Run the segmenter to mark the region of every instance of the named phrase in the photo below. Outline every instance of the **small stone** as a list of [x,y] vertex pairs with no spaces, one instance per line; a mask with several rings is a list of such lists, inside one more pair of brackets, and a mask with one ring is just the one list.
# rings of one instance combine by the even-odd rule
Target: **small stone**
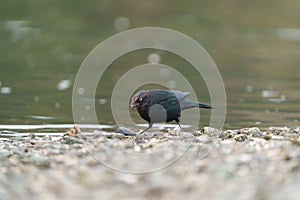
[[259,131],[260,132],[253,132],[252,135],[251,133],[252,137],[258,137],[258,138],[262,137],[263,133]]
[[81,134],[81,131],[77,125],[74,126],[74,127],[66,131],[67,132],[63,135],[71,136],[78,135],[76,134]]
[[35,140],[31,139],[29,143],[33,145],[34,145],[38,142]]
[[215,128],[209,127],[203,127],[201,130],[202,133],[210,136],[215,136],[220,134],[221,132],[221,131]]
[[300,127],[296,127],[293,131],[295,133],[299,135],[300,135]]
[[299,137],[299,135],[295,133],[289,133],[284,135],[286,136],[284,137],[291,139],[298,139]]
[[203,134],[202,130],[197,130],[194,132],[193,133],[194,136],[199,136],[203,135]]
[[267,133],[263,133],[262,138],[266,140],[268,140],[272,139],[272,135]]
[[67,144],[75,144],[75,143],[79,144],[83,144],[85,142],[83,140],[72,137],[68,136],[70,137],[66,137],[64,138]]
[[106,133],[105,131],[103,134],[102,132],[102,135],[109,139],[112,139],[113,134],[109,132]]
[[129,129],[124,127],[119,127],[118,129],[117,127],[116,133],[120,133],[127,136],[134,136],[137,134],[135,133]]
[[235,136],[234,135],[234,140],[238,142],[243,142],[248,139],[248,138],[246,134],[239,134]]
[[240,134],[243,134],[250,135],[254,133],[259,133],[260,131],[261,130],[257,127],[252,127],[250,128],[244,128],[239,131]]
[[274,140],[284,140],[285,139],[284,136],[277,135],[273,135],[272,138]]
[[275,135],[279,135],[284,136],[285,134],[290,132],[290,128],[286,127],[270,127],[268,128],[268,132],[269,132]]
[[223,131],[220,135],[220,138],[222,139],[226,139],[233,138],[236,134],[237,136],[238,131],[236,130],[227,130]]

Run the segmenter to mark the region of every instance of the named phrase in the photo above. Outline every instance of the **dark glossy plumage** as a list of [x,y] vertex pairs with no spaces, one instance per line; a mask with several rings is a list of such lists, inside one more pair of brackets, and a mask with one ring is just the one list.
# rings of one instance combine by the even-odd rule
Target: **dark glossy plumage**
[[152,127],[153,123],[165,122],[176,121],[180,127],[179,120],[182,110],[191,108],[195,107],[206,108],[211,108],[211,106],[198,102],[191,101],[185,98],[191,93],[187,92],[184,92],[172,90],[144,90],[135,94],[132,99],[130,106],[132,109],[136,107],[138,112],[141,117],[149,123],[149,127],[142,131],[141,134],[147,130]]

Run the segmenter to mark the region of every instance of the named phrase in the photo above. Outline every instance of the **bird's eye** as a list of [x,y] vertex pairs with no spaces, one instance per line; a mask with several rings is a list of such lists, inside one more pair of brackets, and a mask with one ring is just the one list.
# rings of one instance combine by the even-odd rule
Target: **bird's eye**
[[143,100],[143,98],[141,96],[138,100],[138,102],[142,102]]

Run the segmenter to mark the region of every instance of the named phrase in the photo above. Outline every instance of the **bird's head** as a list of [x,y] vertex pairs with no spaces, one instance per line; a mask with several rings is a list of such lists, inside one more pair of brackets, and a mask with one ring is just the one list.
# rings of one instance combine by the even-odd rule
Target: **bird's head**
[[144,91],[141,91],[137,93],[132,97],[130,105],[130,108],[133,109],[136,107],[144,107],[148,105],[149,101],[149,95],[146,91],[142,90]]

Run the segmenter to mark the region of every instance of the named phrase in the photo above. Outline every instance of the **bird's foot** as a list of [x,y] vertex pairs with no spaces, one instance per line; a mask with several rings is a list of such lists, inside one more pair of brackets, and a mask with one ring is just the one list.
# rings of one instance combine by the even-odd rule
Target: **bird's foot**
[[171,136],[172,135],[178,136],[179,135],[181,131],[181,126],[180,128],[179,126],[175,128],[171,131],[170,132]]

